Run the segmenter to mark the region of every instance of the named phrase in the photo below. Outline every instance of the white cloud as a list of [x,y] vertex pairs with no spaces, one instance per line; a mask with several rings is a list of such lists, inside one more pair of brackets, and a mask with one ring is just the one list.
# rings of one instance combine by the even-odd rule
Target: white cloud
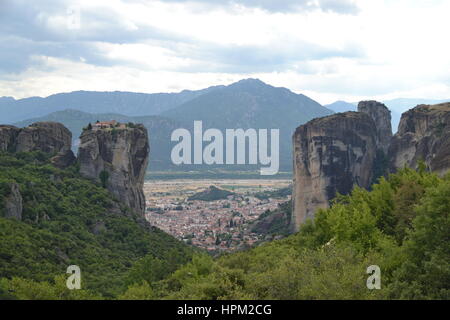
[[231,5],[209,5],[201,1],[120,1],[84,0],[79,2],[81,17],[79,30],[67,30],[67,7],[76,4],[72,1],[57,2],[46,0],[39,6],[29,6],[27,2],[6,0],[7,5],[0,16],[5,31],[0,33],[0,95],[10,95],[18,98],[74,90],[127,90],[147,92],[175,91],[185,89],[197,89],[217,84],[226,84],[249,76],[308,95],[322,103],[329,103],[339,99],[353,101],[369,98],[419,97],[444,99],[450,97],[450,45],[447,39],[449,30],[447,19],[450,6],[449,1],[360,0],[356,9],[352,1],[319,1],[315,5],[294,10],[294,1],[271,8],[269,2],[232,1]]

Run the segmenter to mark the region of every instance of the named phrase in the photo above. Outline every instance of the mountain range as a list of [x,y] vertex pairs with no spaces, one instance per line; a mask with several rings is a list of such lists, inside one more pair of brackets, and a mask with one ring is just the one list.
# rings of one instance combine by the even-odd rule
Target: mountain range
[[[74,140],[74,149],[77,149],[78,137],[83,127],[92,122],[114,119],[121,122],[135,122],[144,124],[149,131],[151,154],[150,167],[154,170],[176,170],[185,171],[203,169],[211,169],[211,166],[187,166],[173,167],[169,156],[173,145],[170,140],[171,131],[178,128],[192,129],[194,120],[202,120],[204,128],[233,129],[241,128],[268,129],[275,128],[280,130],[280,171],[291,171],[292,161],[291,136],[297,126],[314,118],[328,115],[333,113],[313,100],[301,94],[297,94],[285,88],[274,87],[256,79],[245,79],[227,86],[217,86],[197,91],[183,91],[177,94],[161,94],[151,95],[113,92],[109,93],[76,92],[51,96],[47,98],[29,98],[39,102],[30,114],[42,113],[52,108],[61,109],[54,104],[59,100],[59,105],[67,109],[40,116],[22,119],[20,113],[31,102],[27,99],[17,100],[2,98],[7,107],[0,105],[0,113],[8,119],[21,119],[12,123],[17,126],[22,127],[38,121],[52,121],[61,122],[72,131]],[[256,166],[236,166],[231,166],[231,170],[257,170]],[[13,112],[14,104],[18,105],[19,113]],[[224,166],[216,166],[213,168],[230,169]],[[155,103],[158,98],[161,103]],[[145,116],[141,114],[147,112]]]
[[[153,94],[126,92],[109,92],[79,91],[55,94],[45,98],[34,97],[17,100],[10,97],[0,97],[0,123],[23,127],[37,121],[52,121],[61,122],[73,132],[73,145],[76,152],[78,139],[84,125],[98,121],[115,120],[122,122],[142,123],[149,131],[151,152],[150,167],[154,171],[163,171],[167,170],[180,171],[205,170],[257,170],[260,166],[220,166],[190,165],[174,166],[170,159],[170,153],[174,144],[170,140],[171,133],[178,128],[192,129],[194,120],[202,120],[204,131],[208,128],[229,129],[243,128],[266,129],[280,129],[280,171],[292,171],[292,134],[297,127],[316,117],[323,117],[335,112],[356,111],[356,103],[340,101],[324,106],[304,95],[295,93],[285,88],[271,86],[257,79],[245,79],[226,86],[214,86],[194,91],[186,90],[176,93],[159,93]],[[393,131],[397,129],[401,113],[419,104],[437,104],[442,100],[412,99],[396,99],[383,102],[391,109]]]
[[53,112],[69,109],[77,110],[89,113],[119,113],[131,116],[139,116],[156,115],[164,111],[182,104],[198,96],[221,87],[217,86],[195,91],[185,90],[178,93],[158,93],[152,94],[128,92],[118,92],[75,91],[68,93],[58,93],[44,98],[40,97],[33,97],[15,100],[13,97],[0,97],[0,118],[2,124],[9,124],[31,118],[41,117]]

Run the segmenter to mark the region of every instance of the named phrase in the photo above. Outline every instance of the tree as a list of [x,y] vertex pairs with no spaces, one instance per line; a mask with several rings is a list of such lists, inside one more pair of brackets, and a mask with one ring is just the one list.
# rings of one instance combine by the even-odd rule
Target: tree
[[105,188],[107,187],[107,183],[109,178],[109,174],[106,170],[102,170],[99,175],[100,180],[103,187]]
[[118,297],[119,300],[150,300],[155,299],[155,297],[152,289],[148,283],[148,282],[145,281],[141,283],[143,284],[135,284],[128,287],[127,291]]
[[396,280],[392,286],[392,294],[396,297],[407,299],[442,299],[446,300],[450,299],[450,249],[449,240],[450,220],[449,216],[450,210],[450,175],[447,176],[444,182],[427,189],[424,196],[421,200],[420,204],[415,210],[417,217],[412,221],[413,229],[409,231],[408,239],[405,243],[405,251],[406,255],[404,264],[395,274]]

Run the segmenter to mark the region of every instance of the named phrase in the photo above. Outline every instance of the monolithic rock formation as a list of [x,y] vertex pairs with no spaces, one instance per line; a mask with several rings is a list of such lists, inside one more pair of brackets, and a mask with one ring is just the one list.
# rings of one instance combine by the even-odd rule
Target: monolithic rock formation
[[377,148],[381,150],[386,154],[388,150],[392,136],[391,117],[391,111],[383,104],[376,101],[361,101],[358,105],[358,112],[362,112],[367,114],[374,120],[377,131]]
[[[128,125],[115,123],[113,127],[95,127],[84,131],[80,137],[81,141],[79,151],[80,172],[83,176],[99,181],[122,202],[127,206],[136,211],[143,214],[145,210],[145,201],[143,190],[144,177],[148,162],[149,146],[147,130],[141,125]],[[71,150],[72,134],[64,125],[54,122],[37,122],[23,129],[8,125],[0,125],[0,151],[7,152],[22,152],[41,151],[52,155],[50,162],[57,167],[65,168],[73,164],[77,160]],[[13,185],[10,198],[6,203],[6,215],[21,219],[21,197],[18,188]]]
[[15,152],[20,152],[41,151],[55,156],[51,160],[54,165],[60,168],[64,168],[74,163],[76,159],[71,149],[71,145],[72,133],[63,125],[56,122],[38,122],[24,128],[19,128],[8,125],[0,125],[0,151]]
[[[392,137],[390,117],[390,111],[382,104],[375,101],[364,101],[359,103],[357,113],[347,112],[313,120],[298,128],[294,135],[294,177],[292,223],[292,228],[295,232],[306,219],[312,217],[318,208],[328,208],[330,200],[338,193],[348,194],[355,185],[368,188],[375,178],[386,173],[386,159],[391,172],[404,167],[416,168],[419,161],[423,159],[429,169],[442,175],[450,170],[450,103],[429,106],[422,105],[403,113],[397,134]],[[385,154],[380,158],[380,150]]]
[[37,122],[25,128],[21,129],[17,137],[16,152],[21,152],[40,151],[51,154],[56,154],[60,152],[65,152],[71,150],[72,134],[65,126],[60,123],[54,122]]
[[16,147],[16,143],[17,137],[21,129],[18,128],[14,126],[6,125],[0,125],[0,151],[11,151],[11,152],[15,151]]
[[450,169],[450,102],[436,105],[420,105],[402,114],[398,133],[393,137],[391,145],[389,149],[391,171],[395,171],[406,166],[413,168],[417,167],[418,161],[424,160],[429,169],[442,175]]
[[71,142],[72,134],[65,126],[60,123],[54,122],[38,122],[24,128],[19,128],[9,125],[0,125],[0,151],[19,152],[41,151],[52,154],[56,154],[60,152],[65,152],[71,149]]
[[374,121],[368,114],[360,112],[347,112],[335,114],[327,117],[315,119],[297,128],[293,136],[294,156],[293,210],[291,222],[293,231],[298,231],[300,225],[308,218],[312,218],[317,208],[328,208],[330,200],[334,198],[337,192],[344,194],[348,194],[354,186],[368,187],[372,179],[373,168],[377,150],[377,129]]
[[132,127],[127,126],[118,128],[85,129],[80,137],[80,143],[78,153],[78,158],[80,166],[80,172],[83,176],[100,182],[123,203],[138,213],[144,214],[145,210],[145,198],[143,192],[143,185],[149,157],[149,146],[147,130],[141,125],[135,125]]
[[9,195],[4,199],[4,204],[6,212],[5,215],[6,218],[14,218],[18,220],[22,219],[23,204],[23,200],[21,194],[19,190],[19,185],[16,183],[11,183],[10,186],[11,187]]

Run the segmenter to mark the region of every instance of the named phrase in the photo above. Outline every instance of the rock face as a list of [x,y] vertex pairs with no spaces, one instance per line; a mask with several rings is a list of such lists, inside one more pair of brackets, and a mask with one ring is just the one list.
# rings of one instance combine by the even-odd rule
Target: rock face
[[366,113],[374,120],[377,131],[377,148],[382,150],[386,155],[392,138],[391,115],[391,111],[383,104],[376,101],[361,101],[358,105],[358,112]]
[[0,151],[19,152],[41,151],[49,154],[65,153],[71,150],[71,145],[72,133],[63,125],[56,122],[38,122],[24,128],[18,128],[13,126],[5,125],[0,125]]
[[386,173],[386,161],[392,173],[403,167],[416,168],[419,160],[423,160],[429,169],[443,175],[450,170],[450,103],[434,105],[420,105],[406,112],[402,116],[397,134],[392,137],[390,113],[386,106],[375,101],[364,101],[359,103],[357,112],[347,112],[313,120],[298,128],[293,136],[294,150],[294,171],[293,206],[291,224],[293,230],[297,231],[306,218],[312,218],[317,208],[328,208],[330,200],[338,193],[348,194],[355,185],[366,188],[373,182],[373,178]]
[[436,105],[420,105],[402,114],[398,133],[393,137],[391,145],[389,149],[390,161],[390,168],[393,172],[406,166],[412,168],[416,168],[419,160],[423,160],[431,170],[436,172],[442,175],[450,169],[450,102]]
[[13,152],[16,149],[17,137],[21,129],[18,128],[14,126],[6,125],[0,125],[0,151],[6,152],[7,151]]
[[66,151],[62,151],[58,153],[53,157],[50,160],[53,165],[58,168],[63,169],[64,169],[68,167],[76,162],[76,158],[71,149]]
[[109,191],[113,193],[118,199],[138,213],[144,214],[145,210],[145,198],[143,192],[143,183],[149,157],[149,146],[147,130],[141,125],[136,125],[132,127],[108,129],[97,129],[85,130],[80,137],[80,144],[78,152],[78,158],[80,166],[80,172],[83,176],[103,183]]
[[59,152],[66,152],[71,149],[72,133],[63,125],[56,122],[37,122],[25,128],[21,129],[17,137],[16,152],[20,152],[41,151],[52,154],[55,154]]
[[9,218],[14,218],[18,220],[22,219],[23,204],[23,200],[21,194],[19,190],[19,185],[16,183],[12,183],[11,186],[10,194],[6,197],[5,201],[6,217]]
[[372,179],[372,175],[377,146],[377,129],[373,120],[368,114],[359,112],[348,112],[331,115],[327,117],[315,119],[297,128],[293,136],[294,156],[293,206],[291,223],[293,231],[298,231],[300,225],[308,218],[312,218],[317,208],[327,208],[331,199],[335,197],[336,193],[348,194],[354,186],[368,187]]

